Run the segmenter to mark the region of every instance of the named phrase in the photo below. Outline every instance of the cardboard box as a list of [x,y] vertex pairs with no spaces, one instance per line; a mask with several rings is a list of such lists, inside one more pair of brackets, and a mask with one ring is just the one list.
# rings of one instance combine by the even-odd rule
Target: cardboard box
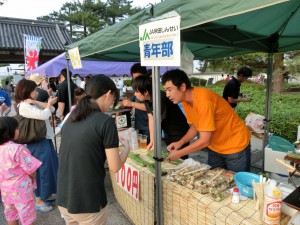
[[265,147],[265,153],[264,166],[265,171],[271,172],[284,175],[288,175],[288,173],[287,168],[276,161],[276,158],[284,160],[285,161],[288,165],[290,162],[283,159],[288,154],[285,152],[275,151],[270,148],[268,146]]

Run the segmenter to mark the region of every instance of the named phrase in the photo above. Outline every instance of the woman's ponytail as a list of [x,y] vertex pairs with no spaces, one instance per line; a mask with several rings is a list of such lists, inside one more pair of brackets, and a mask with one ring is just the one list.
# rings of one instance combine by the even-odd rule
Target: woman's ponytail
[[73,122],[79,121],[84,119],[90,114],[93,112],[98,110],[99,112],[99,108],[95,102],[93,102],[91,96],[87,94],[87,95],[81,98],[77,104],[76,107],[71,113],[69,117],[70,121]]
[[84,119],[88,117],[93,111],[100,110],[98,105],[93,101],[106,94],[109,90],[113,94],[115,98],[115,102],[113,103],[117,104],[119,99],[119,92],[114,82],[108,77],[104,75],[97,75],[90,78],[86,85],[86,96],[80,99],[75,109],[71,113],[69,118],[71,122],[79,121]]

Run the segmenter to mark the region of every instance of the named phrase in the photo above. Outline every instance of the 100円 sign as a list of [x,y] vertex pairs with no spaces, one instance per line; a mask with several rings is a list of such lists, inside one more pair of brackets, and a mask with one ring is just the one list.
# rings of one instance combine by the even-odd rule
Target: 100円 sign
[[116,183],[125,190],[128,194],[134,198],[134,199],[139,200],[139,172],[137,169],[130,165],[126,163],[121,167],[121,168],[116,174]]
[[180,47],[180,16],[176,16],[165,19],[159,20],[145,24],[139,26],[140,55],[141,61],[142,66],[180,66],[180,58],[181,54]]

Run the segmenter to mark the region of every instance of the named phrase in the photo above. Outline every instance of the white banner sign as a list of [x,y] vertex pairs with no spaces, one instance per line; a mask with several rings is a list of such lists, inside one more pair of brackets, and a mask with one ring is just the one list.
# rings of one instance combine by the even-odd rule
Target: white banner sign
[[38,67],[39,55],[41,47],[41,45],[42,37],[38,37],[24,34],[24,53],[25,61],[26,71],[30,71],[35,69]]
[[80,56],[78,47],[75,47],[75,48],[68,50],[68,51],[72,65],[74,69],[81,69],[82,67],[81,59]]
[[121,168],[116,174],[116,183],[125,190],[128,194],[134,198],[134,199],[139,200],[139,172],[137,169],[130,165],[126,163],[121,167]]
[[180,16],[175,16],[177,17],[173,17],[152,22],[145,24],[139,26],[140,52],[141,64],[144,66],[180,66],[180,58],[181,54],[180,49]]

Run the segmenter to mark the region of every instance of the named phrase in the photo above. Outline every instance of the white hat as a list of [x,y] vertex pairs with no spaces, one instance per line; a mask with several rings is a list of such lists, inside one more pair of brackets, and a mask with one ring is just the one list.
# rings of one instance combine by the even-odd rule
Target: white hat
[[40,76],[36,73],[32,74],[31,74],[29,78],[29,79],[33,81],[38,85],[40,85],[43,80],[45,80],[45,78]]

